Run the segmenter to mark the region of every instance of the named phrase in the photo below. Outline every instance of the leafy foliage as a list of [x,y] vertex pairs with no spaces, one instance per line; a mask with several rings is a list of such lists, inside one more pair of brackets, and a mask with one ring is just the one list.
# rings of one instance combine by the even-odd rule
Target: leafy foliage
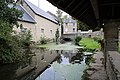
[[[19,39],[18,40],[17,36],[11,36],[11,39],[7,40],[1,38],[1,42],[2,40],[0,47],[0,54],[1,52],[0,57],[0,63],[10,63],[20,60],[20,56],[21,54],[19,53],[23,53],[21,51],[21,45]],[[9,37],[10,37],[10,36],[9,35]]]
[[82,38],[83,37],[77,36],[75,39],[75,44],[78,45],[79,45],[79,43]]
[[63,24],[62,18],[62,14],[63,12],[59,9],[58,8],[56,12],[59,23]]
[[29,46],[30,46],[31,42],[31,38],[32,38],[30,31],[23,33],[19,34],[21,35],[8,36],[11,38],[9,40],[1,39],[0,40],[1,41],[2,41],[0,44],[1,44],[0,47],[0,53],[1,51],[0,58],[0,63],[12,63],[17,61],[21,61],[22,60],[24,56],[23,57],[24,53],[23,48],[25,48]]
[[48,44],[46,43],[50,41],[51,40],[44,37],[41,37],[39,43],[42,44]]
[[24,47],[25,46],[30,46],[32,38],[31,31],[29,29],[28,31],[22,32],[21,32],[19,36],[20,36],[20,40]]
[[99,46],[98,42],[95,41],[91,38],[82,38],[82,39],[79,44],[82,46],[86,47],[85,48],[84,50],[88,52],[93,52],[97,49],[100,48],[100,44]]
[[94,41],[99,42],[101,39],[98,37],[93,37]]
[[0,0],[0,38],[2,38],[6,40],[9,39],[10,36],[12,32],[13,28],[13,26],[17,25],[16,26],[18,27],[18,23],[17,22],[18,18],[22,17],[22,11],[17,10],[14,6],[15,6],[15,4],[14,0]]
[[17,10],[15,7],[16,4],[15,4],[14,0],[0,0],[0,63],[10,63],[20,60],[21,56],[21,44],[19,39],[18,36],[13,36],[12,34],[14,25],[15,26],[19,27],[18,26],[18,23],[17,22],[18,18],[22,17],[22,11]]
[[84,23],[80,21],[76,20],[77,22],[77,23],[78,30],[82,30],[85,31],[90,29],[90,27]]

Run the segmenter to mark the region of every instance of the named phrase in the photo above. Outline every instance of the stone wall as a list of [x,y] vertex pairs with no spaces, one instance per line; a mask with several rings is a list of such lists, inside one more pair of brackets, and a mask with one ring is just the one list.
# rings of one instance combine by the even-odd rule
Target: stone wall
[[106,70],[109,80],[120,80],[120,54],[116,51],[108,51],[107,53],[106,66]]

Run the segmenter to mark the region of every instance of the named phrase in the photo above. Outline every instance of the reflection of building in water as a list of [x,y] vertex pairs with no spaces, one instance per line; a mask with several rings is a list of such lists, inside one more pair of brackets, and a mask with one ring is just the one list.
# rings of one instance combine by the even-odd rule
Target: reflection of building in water
[[[0,80],[34,80],[41,72],[42,74],[43,69],[44,71],[48,65],[54,60],[55,60],[55,58],[59,55],[55,53],[57,52],[55,51],[51,51],[53,52],[46,50],[42,50],[42,51],[40,49],[36,49],[32,50],[35,51],[35,55],[33,54],[24,53],[27,55],[23,56],[28,59],[23,59],[26,61],[21,63],[23,64],[19,63],[20,64],[13,64],[15,65],[11,64],[11,65],[0,66],[1,70],[0,68],[0,73],[2,73],[0,76]],[[44,58],[45,59],[41,60],[42,59],[42,55],[44,54],[43,58],[44,56]]]
[[62,51],[62,53],[65,58],[69,58],[69,62],[72,63],[70,62],[75,62],[75,60],[79,60],[80,61],[78,62],[83,61],[83,55],[80,54],[80,52],[79,54],[77,50],[73,50],[71,51]]

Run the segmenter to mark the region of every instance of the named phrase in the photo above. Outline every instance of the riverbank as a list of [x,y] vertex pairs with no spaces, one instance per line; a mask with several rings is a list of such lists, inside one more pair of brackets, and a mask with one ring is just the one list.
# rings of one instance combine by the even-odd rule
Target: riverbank
[[103,63],[104,57],[102,52],[101,51],[97,51],[99,52],[95,52],[97,53],[93,55],[94,60],[95,58],[94,62],[90,63],[90,67],[88,68],[86,72],[87,72],[88,76],[88,80],[107,80],[107,76]]
[[8,65],[7,64],[2,66],[0,66],[1,70],[0,69],[0,73],[2,73],[0,76],[0,80],[33,80],[47,68],[51,62],[55,60],[59,54],[60,53],[58,53],[55,51],[49,51],[45,49],[36,48],[32,50],[34,52],[34,56],[30,57],[32,58],[28,57],[29,56],[33,54],[31,54],[27,56],[26,57],[26,58],[30,58],[31,59],[27,59],[29,60],[21,63]]

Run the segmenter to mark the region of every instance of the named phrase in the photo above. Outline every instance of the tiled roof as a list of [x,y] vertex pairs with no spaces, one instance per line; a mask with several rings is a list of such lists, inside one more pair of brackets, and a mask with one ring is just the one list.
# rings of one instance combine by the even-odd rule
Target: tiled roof
[[19,20],[26,21],[34,23],[35,23],[37,22],[33,19],[35,18],[31,18],[33,17],[20,5],[16,5],[15,8],[19,10],[21,10],[25,13],[23,13],[23,17],[21,18],[19,18]]
[[35,13],[38,15],[43,17],[47,19],[56,23],[58,23],[58,22],[55,17],[49,14],[38,7],[33,4],[27,0],[24,0],[27,4],[34,12]]
[[73,18],[69,18],[65,20],[65,23],[76,23],[76,20],[72,19]]

